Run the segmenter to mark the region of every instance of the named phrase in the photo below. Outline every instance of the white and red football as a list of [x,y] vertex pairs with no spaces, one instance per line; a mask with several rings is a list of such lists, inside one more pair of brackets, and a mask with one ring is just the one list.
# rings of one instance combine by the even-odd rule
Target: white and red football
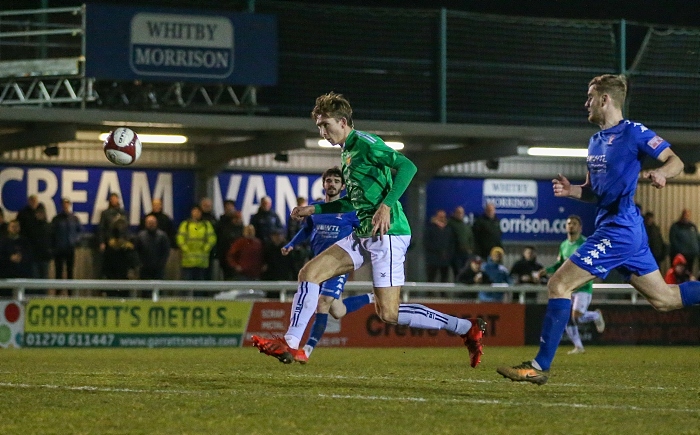
[[114,164],[123,166],[131,164],[138,160],[141,154],[142,146],[141,142],[135,132],[129,128],[125,127],[120,127],[109,133],[104,142],[103,147],[104,152],[108,160]]

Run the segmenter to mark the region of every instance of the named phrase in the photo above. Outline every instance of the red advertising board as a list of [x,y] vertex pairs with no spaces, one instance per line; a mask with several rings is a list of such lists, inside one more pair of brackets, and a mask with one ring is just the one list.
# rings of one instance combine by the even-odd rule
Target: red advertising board
[[[337,321],[329,320],[329,325],[320,345],[329,347],[439,347],[463,345],[462,341],[455,335],[443,330],[438,331],[417,329],[404,326],[386,324],[379,319],[371,304]],[[525,312],[524,305],[516,304],[505,304],[485,303],[483,304],[428,304],[432,308],[462,318],[482,317],[488,324],[484,341],[487,346],[519,346],[524,344],[524,334]],[[250,339],[251,335],[269,336],[274,335],[283,336],[289,323],[291,304],[275,302],[255,302],[245,336],[243,345],[252,345]]]

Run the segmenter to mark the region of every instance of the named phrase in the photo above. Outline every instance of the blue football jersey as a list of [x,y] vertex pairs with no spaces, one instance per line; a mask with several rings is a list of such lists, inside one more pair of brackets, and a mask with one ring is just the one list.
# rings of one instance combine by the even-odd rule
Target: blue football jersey
[[592,136],[589,143],[587,162],[592,188],[598,199],[596,225],[612,222],[623,225],[641,225],[642,219],[634,200],[638,179],[644,157],[649,156],[657,158],[662,151],[671,145],[642,124],[628,120],[622,120],[619,124],[606,130],[602,130]]
[[335,214],[316,214],[309,216],[305,219],[304,224],[300,230],[286,246],[291,247],[310,239],[310,244],[313,254],[317,255],[332,245],[337,241],[346,237],[352,233],[353,229],[359,227],[360,223],[355,211]]

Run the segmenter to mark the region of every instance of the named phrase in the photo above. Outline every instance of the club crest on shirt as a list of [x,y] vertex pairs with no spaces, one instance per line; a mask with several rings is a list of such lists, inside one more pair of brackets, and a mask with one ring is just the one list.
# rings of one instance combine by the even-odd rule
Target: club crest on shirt
[[606,144],[608,145],[612,145],[614,138],[615,140],[616,134],[615,136],[614,134],[610,136]]
[[660,144],[664,142],[664,139],[657,135],[655,136],[647,142],[647,145],[651,147],[652,149],[656,149]]
[[345,160],[345,162],[346,166],[350,166],[351,164],[351,160],[352,160],[351,156],[347,156]]

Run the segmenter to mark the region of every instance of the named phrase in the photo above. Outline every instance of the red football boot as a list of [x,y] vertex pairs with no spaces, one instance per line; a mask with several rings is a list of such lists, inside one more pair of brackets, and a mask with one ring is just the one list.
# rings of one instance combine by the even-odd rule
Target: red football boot
[[464,341],[465,346],[467,346],[469,353],[471,367],[475,368],[480,363],[483,352],[483,346],[482,339],[486,329],[486,323],[482,318],[478,318],[471,320],[472,325],[466,334],[460,336]]

